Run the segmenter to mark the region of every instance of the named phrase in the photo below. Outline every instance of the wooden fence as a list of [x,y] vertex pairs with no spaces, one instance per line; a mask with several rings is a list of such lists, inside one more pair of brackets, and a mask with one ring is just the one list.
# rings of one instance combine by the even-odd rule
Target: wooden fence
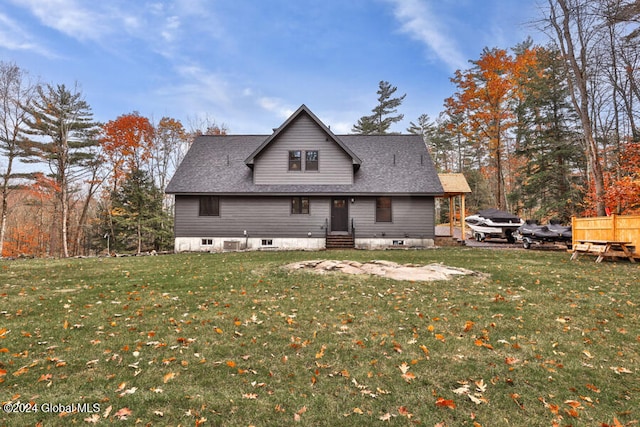
[[632,242],[631,246],[635,246],[636,253],[640,251],[640,216],[617,216],[616,214],[606,217],[578,218],[572,217],[572,233],[573,245],[575,246],[578,240],[597,240],[620,241]]

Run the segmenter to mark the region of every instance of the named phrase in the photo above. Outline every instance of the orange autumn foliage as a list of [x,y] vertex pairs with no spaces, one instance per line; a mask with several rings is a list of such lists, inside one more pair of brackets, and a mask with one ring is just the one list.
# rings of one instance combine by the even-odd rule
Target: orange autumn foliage
[[606,206],[616,213],[629,215],[640,214],[640,143],[635,142],[626,144],[621,156],[620,173],[620,177],[616,179],[612,173],[606,174],[605,179],[607,186],[605,196]]
[[114,187],[132,171],[140,169],[141,165],[150,158],[154,135],[154,128],[148,119],[136,113],[121,115],[120,117],[105,124],[103,128],[103,136],[101,143],[104,155],[112,170],[112,182]]
[[485,49],[473,68],[463,71],[457,70],[451,80],[459,89],[455,95],[445,100],[445,105],[450,116],[465,117],[464,126],[458,125],[458,129],[474,146],[482,148],[488,156],[488,165],[485,169],[488,177],[493,177],[493,194],[498,208],[506,209],[506,195],[508,191],[504,178],[511,162],[509,152],[506,148],[508,131],[516,125],[514,104],[525,96],[520,88],[532,68],[537,64],[536,49],[526,49],[514,56],[508,54],[505,49]]

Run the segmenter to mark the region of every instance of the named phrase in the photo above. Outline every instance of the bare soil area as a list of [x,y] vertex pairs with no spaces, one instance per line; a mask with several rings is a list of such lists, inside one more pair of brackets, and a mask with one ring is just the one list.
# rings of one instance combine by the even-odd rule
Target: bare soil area
[[384,277],[395,280],[414,281],[426,281],[449,280],[454,277],[468,275],[480,275],[480,273],[470,270],[437,264],[422,265],[416,264],[398,264],[390,261],[376,260],[364,263],[346,260],[341,261],[333,260],[308,260],[289,264],[284,267],[290,270],[297,271],[303,270],[321,274],[336,272],[348,274],[361,275],[374,275]]

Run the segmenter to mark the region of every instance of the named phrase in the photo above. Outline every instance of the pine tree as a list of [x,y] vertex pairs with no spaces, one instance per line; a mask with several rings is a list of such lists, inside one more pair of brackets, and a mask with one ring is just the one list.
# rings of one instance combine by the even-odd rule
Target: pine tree
[[37,95],[27,111],[30,116],[26,123],[30,129],[28,133],[36,138],[29,140],[27,150],[32,162],[43,162],[47,164],[54,182],[57,197],[56,212],[56,224],[51,224],[54,230],[52,237],[61,240],[60,248],[52,247],[51,251],[53,255],[69,256],[68,243],[68,231],[69,197],[75,181],[86,166],[95,160],[95,152],[90,149],[98,145],[95,135],[98,131],[98,123],[94,122],[90,106],[83,98],[77,87],[71,91],[63,85],[47,85],[37,87]]
[[575,115],[568,100],[568,91],[565,71],[561,64],[559,51],[552,49],[539,49],[537,53],[539,64],[532,70],[522,90],[524,95],[522,103],[517,107],[518,123],[516,137],[518,142],[516,154],[525,160],[519,174],[517,190],[509,196],[512,200],[517,200],[526,211],[534,212],[537,219],[557,218],[566,222],[578,209],[577,205],[584,196],[579,190],[583,183],[576,182],[575,171],[585,169],[585,156],[578,142],[580,137],[568,127],[567,123],[575,121]]
[[379,88],[377,92],[378,96],[378,105],[372,109],[373,114],[368,116],[364,116],[359,119],[357,124],[353,125],[352,132],[360,134],[386,134],[391,125],[402,120],[404,116],[403,114],[391,115],[397,113],[398,108],[406,96],[406,93],[399,97],[392,97],[397,90],[397,87],[393,86],[387,81],[379,81]]
[[114,240],[113,245],[116,250],[133,250],[140,254],[143,250],[158,250],[165,249],[170,243],[171,234],[170,227],[165,227],[172,222],[163,208],[163,193],[154,183],[150,175],[147,171],[136,169],[129,174],[120,187],[111,193],[111,219],[113,223]]

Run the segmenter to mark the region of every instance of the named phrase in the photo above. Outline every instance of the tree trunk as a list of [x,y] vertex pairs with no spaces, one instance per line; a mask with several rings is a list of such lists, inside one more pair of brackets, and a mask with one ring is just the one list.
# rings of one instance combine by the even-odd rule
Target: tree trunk
[[[590,174],[590,178],[594,186],[595,194],[596,212],[598,216],[605,216],[605,203],[604,199],[605,191],[604,179],[599,150],[593,135],[592,123],[589,114],[589,105],[590,101],[587,84],[589,77],[587,73],[587,48],[585,39],[586,35],[580,16],[573,16],[574,10],[570,8],[566,0],[549,0],[551,10],[550,22],[557,34],[561,50],[565,59],[564,63],[569,76],[574,76],[568,79],[572,103],[579,117],[584,136],[584,142]],[[579,59],[577,54],[573,36],[571,32],[572,17],[574,17],[579,39]],[[554,5],[555,1],[561,7],[563,16],[559,23]]]

